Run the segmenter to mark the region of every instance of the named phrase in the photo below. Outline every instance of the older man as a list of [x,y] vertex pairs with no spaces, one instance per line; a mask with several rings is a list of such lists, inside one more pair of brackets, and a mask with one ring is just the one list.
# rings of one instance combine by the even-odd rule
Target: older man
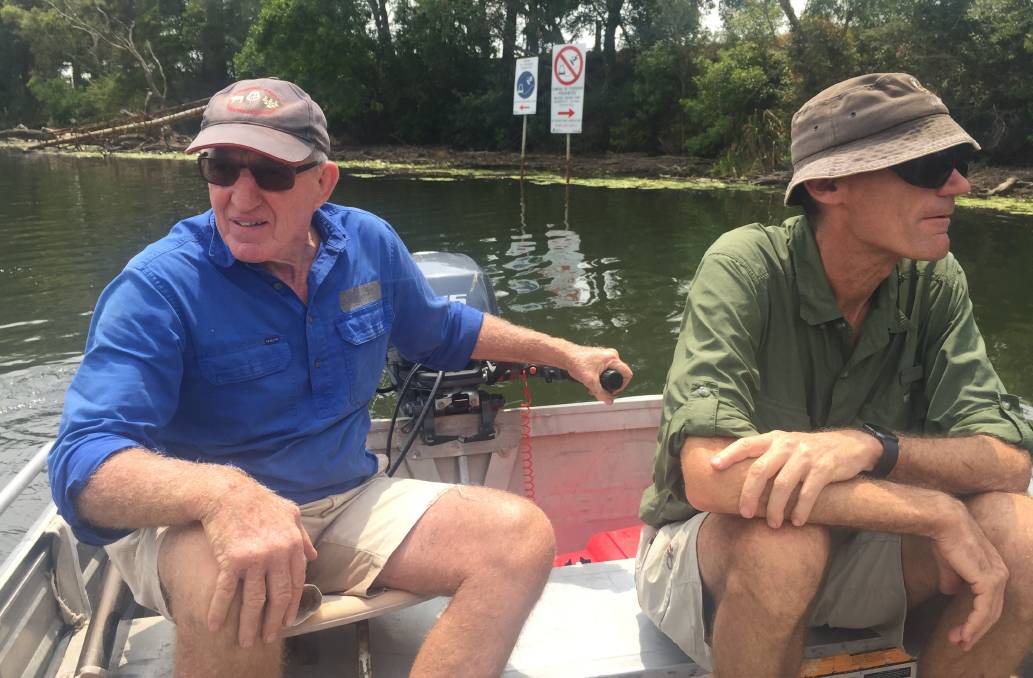
[[1030,479],[1031,430],[994,371],[975,323],[963,271],[947,247],[955,197],[968,192],[967,159],[978,145],[951,117],[941,101],[907,74],[869,74],[834,85],[810,100],[793,117],[792,131],[793,176],[786,193],[787,204],[803,204],[805,215],[776,226],[748,225],[725,234],[707,251],[694,277],[666,390],[654,481],[643,497],[644,533],[638,556],[637,590],[645,613],[692,657],[721,676],[796,676],[809,626],[873,627],[898,644],[905,624],[928,613],[932,629],[920,654],[922,676],[1003,676],[1020,663],[1033,639],[1033,502],[1024,494]]
[[190,152],[201,151],[199,171],[208,184],[211,211],[183,221],[133,259],[103,293],[96,307],[83,361],[67,394],[60,434],[52,452],[50,474],[55,502],[81,539],[105,547],[139,602],[175,621],[177,676],[278,676],[282,661],[281,630],[295,620],[306,587],[361,595],[382,586],[454,598],[428,636],[412,668],[418,676],[498,675],[549,573],[554,545],[550,523],[533,504],[505,492],[385,477],[363,443],[370,424],[367,405],[375,391],[389,340],[405,357],[439,369],[461,369],[472,357],[563,366],[603,401],[611,397],[599,386],[599,374],[608,367],[632,376],[613,349],[587,348],[517,327],[434,295],[391,226],[367,212],[327,203],[340,177],[337,165],[326,161],[329,143],[323,112],[304,91],[287,81],[265,79],[236,82],[211,98]]

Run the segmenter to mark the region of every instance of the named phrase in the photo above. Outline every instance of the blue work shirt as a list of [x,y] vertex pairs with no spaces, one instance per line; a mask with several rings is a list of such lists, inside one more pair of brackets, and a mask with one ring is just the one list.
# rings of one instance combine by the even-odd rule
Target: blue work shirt
[[67,392],[59,434],[50,455],[49,478],[57,508],[81,540],[94,544],[109,543],[129,533],[90,525],[76,511],[75,500],[99,466],[115,452],[138,446],[184,460],[234,465],[282,496],[300,504],[354,488],[377,471],[377,460],[364,446],[370,423],[368,404],[379,382],[389,341],[407,358],[437,369],[456,370],[468,365],[484,316],[473,308],[435,296],[400,239],[386,222],[364,211],[326,203],[314,214],[313,223],[322,240],[309,272],[307,304],[261,266],[236,261],[217,231],[212,211],[177,223],[168,235],[137,254],[102,293],[93,316],[83,360]]

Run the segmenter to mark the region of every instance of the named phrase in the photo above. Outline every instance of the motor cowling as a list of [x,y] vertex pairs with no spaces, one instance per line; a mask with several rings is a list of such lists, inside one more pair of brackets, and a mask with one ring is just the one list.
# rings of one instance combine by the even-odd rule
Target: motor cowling
[[[433,388],[439,373],[435,370],[421,367],[412,372],[415,365],[391,346],[388,351],[386,369],[391,383],[399,392],[399,412],[402,416],[416,417],[429,397],[434,400],[430,416],[423,419],[421,435],[424,443],[432,445],[456,439],[456,436],[440,436],[435,432],[434,417],[454,414],[481,413],[477,434],[462,438],[469,441],[494,438],[494,416],[504,403],[503,397],[478,390],[480,385],[495,383],[499,368],[495,364],[481,360],[472,360],[461,370],[442,373],[437,390]],[[412,255],[417,266],[424,275],[435,294],[468,305],[488,314],[499,315],[499,308],[490,278],[474,260],[465,254],[442,252],[417,252]],[[403,384],[412,371],[408,387],[403,390]]]

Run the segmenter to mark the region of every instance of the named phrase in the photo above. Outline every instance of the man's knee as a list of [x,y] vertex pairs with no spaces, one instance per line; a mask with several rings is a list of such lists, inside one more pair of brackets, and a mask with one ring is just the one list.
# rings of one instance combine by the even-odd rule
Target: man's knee
[[1007,591],[1008,602],[1019,605],[1020,614],[1025,618],[1033,620],[1033,498],[1015,493],[991,492],[974,496],[966,500],[969,511],[988,539],[997,550],[1009,571]]
[[831,553],[831,543],[828,530],[821,526],[808,525],[801,527],[786,525],[776,529],[769,528],[763,520],[738,520],[734,533],[727,546],[729,550],[723,580],[723,585],[718,597],[743,596],[754,600],[758,610],[764,610],[774,615],[799,618],[805,613],[820,588]]
[[181,628],[207,629],[208,608],[214,591],[218,572],[218,566],[211,548],[202,528],[198,525],[171,528],[163,541],[159,559],[159,573],[169,609],[177,626]]
[[493,519],[496,523],[493,537],[485,554],[493,563],[489,566],[500,567],[508,570],[547,573],[551,568],[555,553],[555,536],[551,522],[541,509],[526,499],[507,493],[501,493]]

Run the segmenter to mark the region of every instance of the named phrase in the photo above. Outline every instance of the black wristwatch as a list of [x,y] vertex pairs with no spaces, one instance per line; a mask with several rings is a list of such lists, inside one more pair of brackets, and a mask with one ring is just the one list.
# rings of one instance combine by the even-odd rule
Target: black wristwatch
[[882,446],[882,454],[879,460],[870,473],[871,477],[884,478],[893,470],[898,460],[899,452],[899,441],[897,436],[891,431],[876,424],[864,423],[862,429],[876,438]]

